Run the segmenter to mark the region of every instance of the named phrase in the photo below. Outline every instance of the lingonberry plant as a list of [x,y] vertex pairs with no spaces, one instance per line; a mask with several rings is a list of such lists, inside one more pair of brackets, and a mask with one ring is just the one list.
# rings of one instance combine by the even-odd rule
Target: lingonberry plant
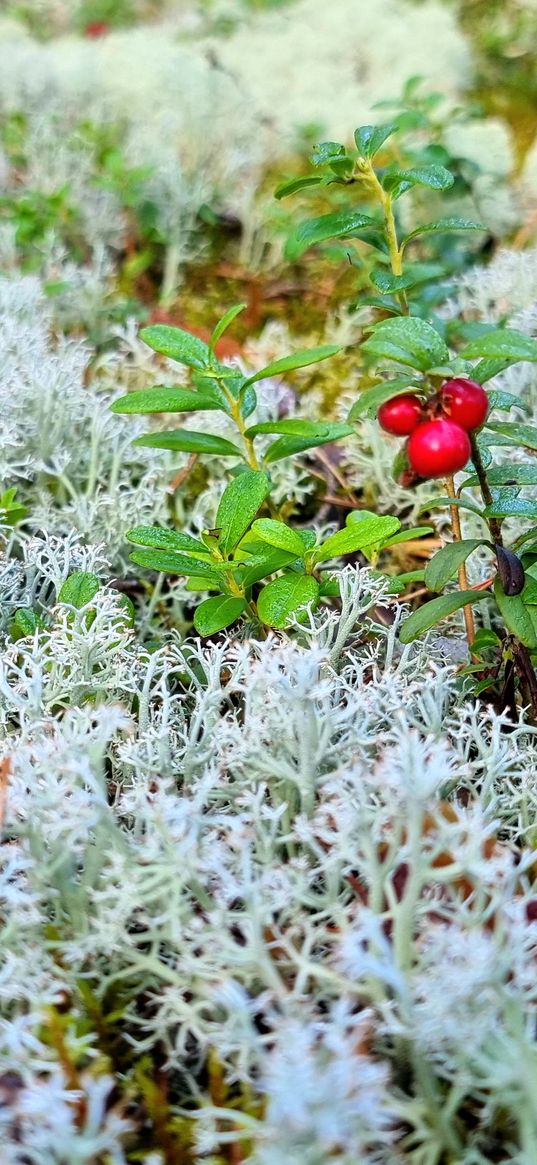
[[[523,696],[537,712],[537,684],[533,664],[537,654],[537,502],[520,495],[525,486],[537,484],[533,454],[537,447],[537,428],[522,422],[496,419],[495,414],[520,405],[517,397],[502,391],[484,389],[482,385],[518,361],[537,361],[537,341],[508,327],[483,326],[471,341],[461,346],[455,328],[449,335],[444,319],[429,314],[423,285],[448,273],[426,254],[427,245],[440,234],[481,230],[480,224],[456,217],[443,217],[402,232],[398,211],[399,199],[422,188],[448,193],[454,182],[453,174],[436,158],[434,147],[419,140],[424,118],[408,109],[389,124],[361,127],[355,131],[355,150],[336,142],[323,142],[313,150],[313,172],[277,188],[278,199],[312,187],[348,188],[352,206],[300,223],[289,236],[287,256],[296,261],[310,246],[334,239],[348,239],[353,263],[366,262],[375,295],[361,298],[382,316],[368,325],[361,349],[368,385],[351,408],[348,421],[375,415],[385,432],[408,439],[396,458],[394,473],[408,487],[428,478],[445,478],[445,495],[434,499],[426,508],[449,506],[454,540],[437,551],[425,570],[426,587],[441,593],[457,574],[460,589],[442,594],[415,610],[402,627],[401,639],[407,643],[462,607],[473,661],[467,671],[477,673],[476,692],[494,686],[502,676],[501,699],[514,699],[514,673]],[[472,605],[491,597],[506,631],[501,639],[488,628],[475,632]],[[491,576],[486,583],[469,587],[465,562],[481,546],[491,551]],[[482,537],[462,538],[460,509],[470,511],[483,525]],[[510,518],[527,519],[530,527],[505,547],[504,521]],[[493,447],[513,448],[515,459],[493,465]],[[486,652],[501,645],[500,662],[486,663]],[[453,475],[467,467],[467,475],[456,489]],[[407,258],[415,245],[421,249],[418,261]]]
[[[217,324],[209,345],[181,329],[158,325],[142,330],[142,338],[156,351],[191,368],[192,387],[152,388],[123,397],[112,406],[117,413],[224,412],[237,426],[237,442],[184,428],[137,438],[142,445],[230,458],[230,480],[221,498],[214,527],[199,537],[156,527],[135,527],[127,536],[139,548],[130,556],[137,565],[189,577],[189,589],[217,593],[200,603],[194,621],[199,634],[210,635],[245,617],[254,625],[284,628],[304,610],[335,594],[333,580],[322,576],[322,565],[331,558],[360,551],[375,564],[381,549],[414,533],[398,533],[399,519],[357,511],[350,514],[345,527],[319,546],[314,531],[289,527],[271,499],[270,467],[276,461],[349,436],[360,417],[376,415],[384,431],[407,439],[395,460],[395,475],[409,488],[424,479],[445,478],[445,494],[428,503],[427,509],[449,506],[453,537],[429,562],[423,578],[428,589],[440,594],[411,613],[401,631],[402,642],[409,642],[458,610],[463,609],[476,692],[496,686],[502,698],[515,697],[514,674],[521,692],[537,711],[537,683],[532,660],[537,651],[537,503],[519,495],[525,486],[537,484],[537,469],[530,458],[520,461],[520,450],[537,451],[537,429],[522,422],[495,420],[495,411],[508,412],[519,400],[507,392],[484,389],[482,385],[517,361],[537,361],[537,341],[508,327],[484,327],[466,344],[437,316],[426,319],[428,299],[423,289],[447,272],[426,249],[438,235],[484,230],[477,222],[451,216],[424,223],[402,234],[398,207],[401,197],[423,189],[449,193],[455,178],[438,158],[439,150],[419,138],[425,121],[417,110],[406,110],[388,124],[357,128],[353,150],[338,142],[323,142],[313,150],[313,172],[282,184],[276,191],[277,199],[316,187],[348,189],[353,205],[300,223],[289,236],[286,255],[295,262],[312,246],[336,239],[349,241],[356,265],[364,251],[374,294],[361,297],[374,313],[360,347],[368,384],[351,407],[347,424],[295,418],[248,423],[256,408],[255,382],[322,361],[338,353],[337,345],[300,350],[248,376],[216,359],[216,343],[244,305],[233,306]],[[491,551],[491,577],[483,584],[469,586],[465,561],[480,547]],[[472,606],[491,598],[505,631],[501,637],[489,628],[475,631]],[[504,543],[504,519],[528,518],[530,526],[508,548]],[[466,509],[483,524],[482,536],[463,539],[459,512]],[[490,449],[496,446],[516,449],[516,460],[494,465]],[[262,450],[256,439],[268,433],[277,438]],[[456,488],[453,475],[467,467],[467,477]],[[421,248],[418,260],[407,260],[415,245]],[[443,591],[457,575],[460,589]],[[486,655],[500,647],[499,661]]]
[[[399,519],[354,510],[348,514],[345,528],[320,541],[313,530],[294,528],[287,524],[271,499],[270,467],[277,461],[352,434],[352,425],[294,418],[248,424],[257,404],[255,382],[319,362],[340,350],[332,345],[300,350],[246,377],[238,368],[222,364],[215,356],[215,347],[223,333],[244,305],[234,305],[217,324],[209,344],[176,327],[156,325],[143,329],[142,338],[155,351],[192,369],[193,387],[156,387],[123,396],[112,405],[113,412],[157,414],[221,411],[235,423],[237,442],[210,433],[183,428],[149,434],[136,439],[140,445],[229,459],[230,480],[221,497],[214,526],[195,538],[189,533],[155,527],[138,526],[128,532],[127,539],[137,547],[130,559],[143,567],[188,578],[190,591],[215,593],[200,603],[194,617],[195,628],[202,636],[212,635],[244,617],[263,634],[263,627],[285,628],[306,607],[315,608],[319,602],[339,592],[325,564],[336,558],[360,551],[374,564],[383,548],[429,532],[428,526],[401,533]],[[276,437],[266,446],[266,435]],[[258,438],[263,438],[264,449],[259,448]]]

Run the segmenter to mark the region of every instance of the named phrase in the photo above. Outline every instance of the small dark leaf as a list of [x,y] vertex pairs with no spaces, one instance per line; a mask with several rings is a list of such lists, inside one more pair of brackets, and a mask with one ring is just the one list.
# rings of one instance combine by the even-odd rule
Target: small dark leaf
[[525,573],[521,560],[511,551],[499,545],[495,545],[495,550],[498,568],[498,574],[504,594],[508,596],[518,595],[523,591],[525,583]]

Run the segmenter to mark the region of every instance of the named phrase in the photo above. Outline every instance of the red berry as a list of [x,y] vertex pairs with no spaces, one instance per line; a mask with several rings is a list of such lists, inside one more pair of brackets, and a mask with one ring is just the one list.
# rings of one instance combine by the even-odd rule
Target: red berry
[[422,403],[415,394],[403,394],[387,401],[380,407],[377,414],[379,423],[386,432],[399,436],[406,436],[412,433],[422,419],[423,415]]
[[440,399],[443,410],[449,418],[464,429],[470,431],[479,428],[486,419],[489,405],[487,394],[480,384],[469,379],[457,378],[445,382],[440,391]]
[[444,418],[437,418],[419,425],[412,434],[408,442],[407,451],[410,467],[422,478],[432,478],[450,475],[463,468],[470,456],[471,448],[467,433],[460,426],[450,419]]
[[86,25],[84,29],[84,36],[88,38],[99,38],[107,34],[111,26],[106,21],[94,21]]

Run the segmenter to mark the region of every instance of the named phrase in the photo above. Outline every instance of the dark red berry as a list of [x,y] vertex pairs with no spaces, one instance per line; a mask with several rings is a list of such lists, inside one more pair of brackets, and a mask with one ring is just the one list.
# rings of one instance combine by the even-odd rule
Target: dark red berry
[[419,425],[410,436],[407,448],[408,457],[411,468],[422,478],[434,478],[450,475],[463,468],[470,456],[471,448],[468,436],[463,428],[450,419],[444,418],[436,418]]
[[462,378],[455,378],[445,382],[440,391],[440,400],[443,410],[450,419],[467,431],[471,431],[480,427],[485,421],[489,405],[487,394],[481,385],[471,380]]
[[377,415],[379,423],[386,432],[399,436],[407,436],[412,433],[423,418],[423,410],[421,400],[414,394],[403,394],[387,401],[380,407]]
[[84,29],[84,36],[88,38],[97,39],[107,34],[111,26],[106,21],[94,21],[86,25]]

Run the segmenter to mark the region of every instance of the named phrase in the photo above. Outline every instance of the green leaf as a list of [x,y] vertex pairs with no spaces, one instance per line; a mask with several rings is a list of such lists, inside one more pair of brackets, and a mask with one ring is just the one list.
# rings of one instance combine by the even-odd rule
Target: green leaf
[[132,392],[116,400],[111,404],[110,408],[113,413],[126,414],[140,414],[203,411],[221,409],[222,405],[211,395],[183,388],[158,386],[151,388]]
[[36,612],[31,608],[19,608],[15,612],[10,624],[10,633],[13,640],[17,641],[22,638],[33,636],[38,630],[43,628],[44,625],[42,620]]
[[335,160],[340,160],[345,157],[347,153],[346,148],[343,144],[331,141],[327,141],[316,144],[313,148],[310,160],[316,166],[324,165]]
[[455,576],[460,565],[465,562],[471,553],[480,546],[486,544],[484,539],[466,539],[460,541],[449,543],[440,548],[429,561],[425,569],[425,582],[429,590],[438,592],[442,591],[451,578]]
[[537,341],[518,331],[507,328],[499,328],[482,335],[469,343],[461,352],[462,357],[469,359],[479,357],[490,359],[507,359],[512,363],[520,361],[537,361]]
[[494,441],[489,440],[488,435],[489,431],[508,439],[509,443],[524,447],[533,450],[537,450],[537,426],[516,422],[504,421],[506,422],[487,422],[487,444],[494,444]]
[[488,391],[488,397],[491,409],[495,408],[500,410],[509,411],[513,406],[521,407],[522,401],[514,394],[500,390],[492,389]]
[[523,600],[521,595],[509,596],[504,594],[499,578],[496,578],[494,585],[494,596],[501,615],[509,631],[523,644],[531,649],[537,649],[537,636],[531,616]]
[[483,513],[486,518],[525,517],[537,517],[537,501],[518,497],[519,487],[502,487],[491,490],[493,497],[493,503],[484,508]]
[[265,586],[260,593],[257,602],[257,609],[259,617],[264,624],[279,629],[285,628],[301,609],[309,605],[316,605],[319,595],[319,583],[310,575],[287,574],[279,577]]
[[126,536],[128,541],[136,545],[166,550],[176,551],[182,554],[194,554],[201,558],[210,557],[203,543],[185,533],[169,529],[153,526],[146,526],[142,525],[129,530]]
[[246,608],[246,601],[242,598],[219,595],[206,599],[197,609],[194,616],[194,626],[199,635],[205,637],[216,633],[228,627],[236,621]]
[[349,425],[335,424],[323,426],[324,434],[320,433],[316,436],[306,437],[294,437],[290,435],[281,436],[278,440],[271,444],[265,454],[264,460],[267,465],[279,460],[303,452],[320,445],[333,442],[351,434],[353,430]]
[[361,157],[369,159],[373,158],[387,139],[397,130],[398,126],[392,123],[374,126],[370,125],[363,126],[355,130],[354,135],[356,146]]
[[482,511],[478,505],[466,499],[453,499],[448,496],[436,496],[428,500],[418,507],[418,514],[426,512],[438,507],[448,507],[455,506],[459,508],[468,510],[473,513],[481,517],[483,516]]
[[231,307],[218,322],[215,327],[211,336],[209,347],[210,358],[212,358],[218,341],[236,317],[239,314],[247,307],[247,303],[240,303]]
[[384,267],[374,268],[370,274],[371,280],[376,288],[383,293],[394,293],[411,288],[419,284],[428,282],[433,279],[437,280],[446,273],[446,269],[442,264],[424,263],[410,263],[406,265],[405,273],[400,275],[394,275]]
[[260,541],[257,545],[260,550],[245,558],[245,562],[242,568],[241,579],[243,587],[247,589],[268,576],[276,573],[296,561],[297,556],[295,552],[289,552],[278,549]]
[[385,550],[395,545],[401,544],[434,534],[434,529],[430,526],[422,526],[418,527],[405,529],[384,541],[383,539],[382,549]]
[[140,332],[140,337],[150,348],[172,360],[195,369],[205,368],[209,363],[209,347],[205,342],[188,332],[178,327],[158,324],[143,328]]
[[362,345],[362,349],[373,356],[387,358],[424,372],[449,360],[449,351],[438,332],[429,324],[420,318],[406,316],[382,321],[375,326],[367,340]]
[[391,380],[387,380],[373,387],[362,392],[352,406],[348,416],[349,423],[363,416],[367,417],[376,416],[381,405],[394,397],[408,392],[411,385],[413,392],[420,387],[413,384],[415,377],[404,377]]
[[259,519],[253,522],[252,532],[263,541],[274,547],[293,553],[303,559],[306,549],[300,534],[279,521],[271,519]]
[[509,368],[512,362],[510,359],[484,359],[474,366],[471,372],[471,378],[482,385],[492,378]]
[[417,609],[405,620],[400,633],[400,639],[403,644],[407,644],[413,641],[445,618],[469,603],[479,602],[488,597],[486,592],[470,591],[456,591],[435,598]]
[[259,509],[269,492],[269,480],[266,474],[256,470],[246,470],[231,481],[224,491],[218,507],[215,523],[216,528],[220,529],[219,546],[224,555],[230,554],[251,524]]
[[425,234],[448,233],[464,231],[487,231],[486,227],[476,222],[458,217],[446,217],[423,225],[415,229],[403,238],[401,245],[402,251],[410,241],[417,237]]
[[[514,462],[491,467],[487,472],[488,486],[517,486],[521,488],[526,485],[537,485],[537,464],[522,464]],[[463,482],[461,488],[476,487],[480,484],[477,475],[472,475]]]
[[[334,434],[341,436],[350,435],[353,431],[350,425],[342,423],[312,421],[302,418],[283,419],[275,421],[261,422],[247,429],[245,433],[246,437],[251,438],[262,433],[286,435],[308,439],[313,438],[327,441],[334,438]],[[346,430],[342,434],[341,430]]]
[[384,173],[381,180],[384,188],[392,194],[392,198],[397,199],[404,193],[415,186],[425,186],[437,191],[443,191],[450,188],[454,182],[454,176],[442,165],[434,164],[427,166],[420,166],[407,169],[392,167]]
[[303,189],[321,184],[325,182],[325,178],[320,175],[308,175],[290,179],[284,182],[277,187],[274,193],[274,197],[279,200],[295,193]]
[[350,210],[321,216],[307,220],[299,225],[289,236],[285,249],[285,258],[291,261],[296,261],[310,247],[334,238],[342,238],[359,237],[363,230],[378,229],[378,223],[370,217],[358,211]]
[[501,641],[498,635],[490,629],[486,628],[479,628],[472,643],[472,651],[475,653],[480,653],[488,649],[498,647]]
[[396,517],[386,517],[368,518],[349,525],[330,536],[314,554],[314,559],[316,563],[325,561],[338,556],[356,552],[381,542],[395,533],[400,527],[400,522]]
[[70,575],[63,584],[58,594],[58,602],[80,609],[92,600],[100,589],[100,582],[98,577],[91,572],[78,571]]
[[243,454],[239,447],[226,439],[207,433],[184,429],[148,434],[135,439],[132,445],[166,449],[176,451],[203,454],[210,454],[224,456],[233,456],[242,458]]
[[168,574],[187,576],[191,575],[218,578],[218,569],[222,570],[222,565],[202,560],[186,554],[151,548],[135,551],[128,556],[132,562],[145,568]]
[[342,350],[342,345],[324,345],[315,348],[299,350],[288,356],[274,361],[246,379],[243,387],[272,376],[278,376],[286,372],[315,364],[335,355]]

